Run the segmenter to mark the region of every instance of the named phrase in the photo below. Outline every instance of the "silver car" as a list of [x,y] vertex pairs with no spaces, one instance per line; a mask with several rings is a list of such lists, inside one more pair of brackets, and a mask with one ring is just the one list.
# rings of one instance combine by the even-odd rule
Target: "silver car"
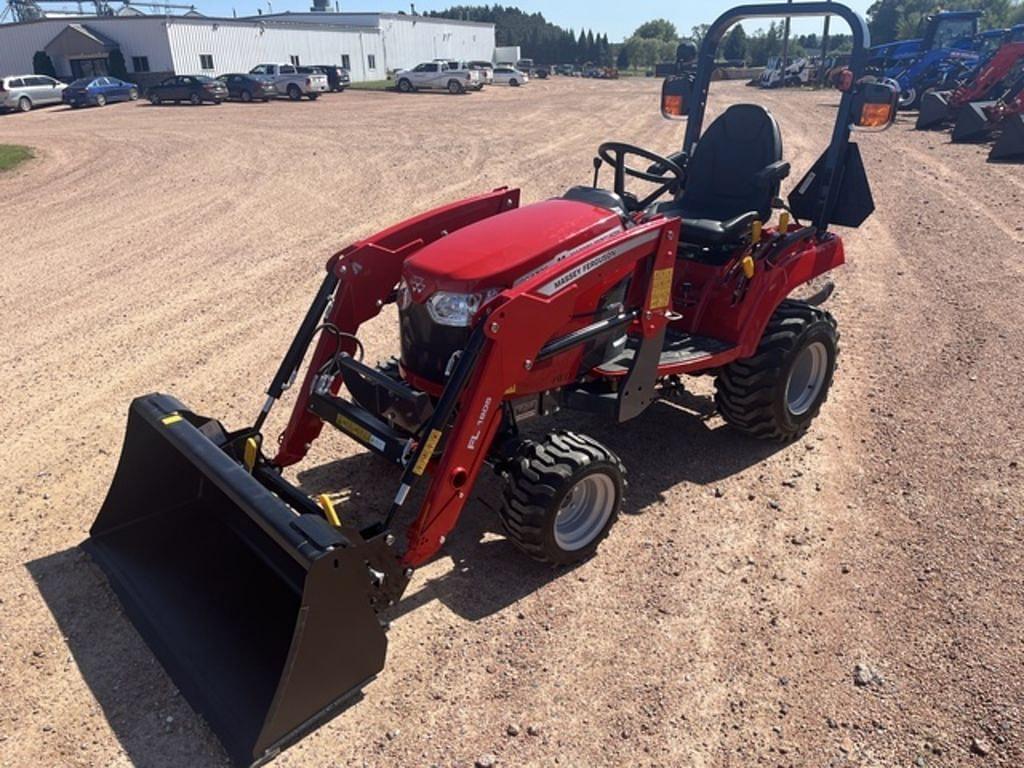
[[26,113],[35,107],[52,104],[58,104],[62,102],[62,94],[67,85],[52,78],[44,75],[19,75],[0,78],[0,110],[17,110]]

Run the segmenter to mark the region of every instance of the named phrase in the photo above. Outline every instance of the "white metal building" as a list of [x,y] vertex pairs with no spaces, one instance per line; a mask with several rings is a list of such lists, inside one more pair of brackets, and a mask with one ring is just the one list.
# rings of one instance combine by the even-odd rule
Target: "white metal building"
[[309,22],[354,26],[379,31],[387,69],[391,71],[411,67],[423,62],[439,58],[467,61],[478,60],[493,61],[496,46],[495,29],[493,24],[392,13],[364,12],[314,12],[310,13],[283,13],[255,18],[285,20],[302,19]]
[[129,79],[147,85],[172,74],[202,74],[214,76],[230,72],[246,72],[259,63],[338,64],[349,69],[354,81],[383,80],[389,71],[435,58],[490,59],[495,49],[494,25],[389,14],[303,14],[270,15],[243,19],[224,19],[195,16],[130,16],[55,18],[0,26],[0,75],[32,73],[34,53],[42,50],[50,56],[59,77],[69,78],[108,73],[110,52],[119,49],[125,61]]

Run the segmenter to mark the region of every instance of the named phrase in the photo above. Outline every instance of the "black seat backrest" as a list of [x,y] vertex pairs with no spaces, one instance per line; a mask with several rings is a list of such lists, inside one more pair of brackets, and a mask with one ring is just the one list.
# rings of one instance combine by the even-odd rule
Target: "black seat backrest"
[[758,105],[740,104],[729,107],[701,136],[687,167],[687,181],[681,200],[687,211],[697,211],[702,218],[724,221],[750,211],[757,211],[764,221],[770,216],[772,198],[778,196],[780,183],[776,182],[767,186],[757,183],[756,174],[773,163],[782,160],[782,140],[777,122],[768,110]]

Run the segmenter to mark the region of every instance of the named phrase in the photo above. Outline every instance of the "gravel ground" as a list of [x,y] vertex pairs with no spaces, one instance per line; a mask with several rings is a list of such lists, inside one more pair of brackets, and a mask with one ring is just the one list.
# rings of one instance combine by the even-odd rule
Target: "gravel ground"
[[[497,533],[493,482],[484,482],[442,557],[419,571],[391,626],[389,664],[362,701],[277,760],[281,766],[750,766],[1024,766],[1024,580],[1021,392],[1024,171],[984,163],[986,148],[948,145],[945,135],[916,133],[906,117],[893,130],[861,139],[879,211],[861,230],[846,232],[849,259],[830,305],[842,328],[844,349],[833,395],[807,438],[783,449],[731,434],[701,398],[693,410],[663,403],[623,428],[583,425],[621,454],[632,475],[626,514],[593,560],[571,571],[554,571],[524,559]],[[348,92],[309,103],[180,108],[130,104],[73,112],[58,108],[0,118],[0,142],[31,144],[39,157],[0,179],[4,233],[0,279],[0,766],[198,766],[223,764],[223,753],[125,620],[100,573],[79,549],[115,468],[130,398],[159,389],[235,427],[249,421],[332,252],[359,236],[434,205],[504,184],[522,187],[527,203],[588,181],[597,143],[618,138],[668,153],[681,142],[680,126],[660,121],[654,81],[555,81],[461,97]],[[294,478],[310,491],[349,491],[354,509],[371,509],[390,494],[387,469],[326,432]],[[779,116],[797,180],[827,141],[835,93],[758,93]],[[397,348],[390,314],[364,330],[370,356],[384,358]],[[736,84],[717,84],[712,111],[754,95]],[[268,426],[272,435],[284,423],[283,407]]]

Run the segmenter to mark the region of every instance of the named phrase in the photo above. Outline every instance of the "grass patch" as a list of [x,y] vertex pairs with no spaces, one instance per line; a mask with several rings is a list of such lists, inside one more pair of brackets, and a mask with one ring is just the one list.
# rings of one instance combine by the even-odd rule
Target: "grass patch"
[[31,149],[25,146],[0,144],[0,171],[5,171],[10,170],[33,157],[33,153]]
[[384,91],[394,88],[394,84],[393,81],[387,80],[377,80],[375,81],[358,82],[350,84],[349,88],[353,90],[374,91]]

